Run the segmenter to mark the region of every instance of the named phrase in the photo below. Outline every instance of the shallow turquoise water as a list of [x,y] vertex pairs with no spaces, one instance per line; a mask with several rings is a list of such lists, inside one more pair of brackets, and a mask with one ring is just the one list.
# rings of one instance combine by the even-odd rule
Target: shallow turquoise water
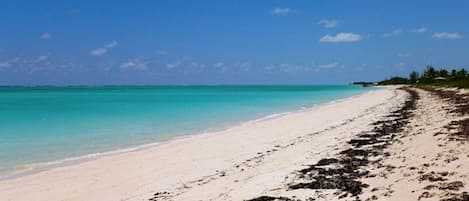
[[276,113],[296,110],[317,104],[358,94],[369,89],[356,86],[152,86],[150,87],[0,87],[0,172],[16,170],[32,164],[63,159],[155,142],[186,134],[200,133],[208,130],[219,129],[245,121],[252,120]]

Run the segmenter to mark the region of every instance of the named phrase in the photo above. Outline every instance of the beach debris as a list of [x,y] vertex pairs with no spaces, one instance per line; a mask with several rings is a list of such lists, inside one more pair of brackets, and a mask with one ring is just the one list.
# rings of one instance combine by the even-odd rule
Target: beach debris
[[432,172],[420,175],[419,180],[419,181],[423,181],[427,180],[431,182],[441,181],[445,181],[448,179],[446,179],[440,175],[432,171]]
[[450,112],[451,113],[456,113],[461,115],[465,115],[469,114],[469,96],[466,94],[459,93],[458,91],[450,90],[442,88],[428,87],[420,87],[423,89],[437,95],[439,97],[449,102],[453,103],[455,107],[447,108]]
[[289,199],[291,198],[285,197],[279,197],[266,196],[262,196],[252,199],[246,201],[298,201],[300,200]]
[[[423,87],[421,88],[432,93],[436,95],[444,100],[449,102],[453,104],[453,107],[447,108],[450,113],[454,113],[463,116],[469,114],[469,95],[467,94],[459,93],[453,90],[448,90],[440,88],[438,89],[434,87]],[[457,132],[450,134],[449,137],[450,140],[465,141],[469,141],[469,117],[464,119],[450,122],[445,128],[449,130],[457,130]]]
[[[425,180],[432,182],[439,182],[436,184],[430,184],[423,188],[426,190],[437,190],[441,191],[440,198],[441,201],[469,201],[469,195],[467,192],[455,193],[465,187],[463,181],[441,182],[442,181],[447,181],[447,176],[454,175],[454,172],[447,172],[445,171],[436,173],[434,172],[423,174],[419,177],[420,181]],[[453,90],[441,88],[429,87],[423,87],[421,88],[437,96],[450,104],[450,106],[444,106],[443,109],[447,110],[449,114],[458,115],[463,117],[469,114],[469,95]],[[463,119],[452,121],[444,127],[449,132],[439,132],[433,136],[438,136],[446,134],[446,138],[450,141],[459,141],[463,143],[469,141],[469,118],[463,118]],[[444,161],[447,163],[458,160],[459,158],[453,155],[456,151],[451,149],[447,152],[450,153]],[[438,146],[445,146],[445,144],[441,144]],[[441,153],[438,157],[442,157]]]
[[[407,91],[410,95],[401,108],[388,115],[385,120],[381,120],[373,123],[375,127],[372,131],[359,134],[356,138],[352,139],[348,142],[352,147],[342,151],[338,154],[336,158],[323,158],[316,163],[298,171],[297,174],[302,182],[289,184],[289,190],[306,189],[335,189],[339,191],[335,194],[340,198],[344,198],[350,195],[355,196],[358,200],[358,195],[362,193],[363,189],[369,187],[359,179],[370,175],[368,171],[362,168],[370,163],[369,157],[384,156],[389,156],[389,153],[382,151],[388,146],[393,143],[395,136],[402,131],[409,121],[408,119],[412,116],[412,112],[416,107],[416,101],[419,97],[416,91],[404,87],[403,90]],[[396,167],[391,166],[382,166],[390,171]],[[375,195],[372,199],[378,199]],[[374,162],[379,161],[377,158]]]
[[[377,121],[371,124],[375,126],[373,130],[369,132],[364,132],[348,142],[352,147],[342,151],[338,154],[336,158],[323,158],[316,163],[305,168],[297,171],[297,176],[302,182],[288,184],[288,190],[307,189],[334,189],[338,190],[334,195],[339,195],[338,199],[344,198],[350,195],[358,199],[358,195],[362,193],[363,189],[368,187],[369,185],[362,182],[360,178],[376,175],[369,175],[369,171],[362,168],[370,163],[369,157],[375,157],[380,155],[386,157],[390,154],[382,151],[388,146],[393,143],[394,137],[403,130],[408,123],[413,111],[416,107],[416,101],[419,97],[417,92],[408,88],[401,88],[409,93],[409,97],[401,108],[393,112],[382,120]],[[275,200],[274,197],[270,197],[261,196],[251,200],[263,199],[268,200]],[[386,167],[390,171],[396,167]],[[372,200],[378,199],[376,196],[372,196]],[[374,162],[381,160],[377,159]]]
[[435,196],[435,194],[433,193],[427,192],[429,191],[424,191],[418,198],[418,200],[422,200],[422,198],[430,198]]
[[150,201],[152,201],[165,200],[167,199],[172,196],[171,195],[169,192],[165,191],[160,191],[162,192],[157,192],[153,194],[153,197],[148,200]]
[[457,191],[461,188],[464,187],[464,186],[463,182],[459,181],[453,181],[455,182],[444,183],[440,183],[439,189],[442,190],[448,190]]
[[[338,190],[334,194],[339,199],[351,196],[358,201],[361,193],[368,185],[362,182],[362,178],[381,176],[385,178],[392,172],[405,167],[401,166],[397,167],[383,164],[384,159],[390,156],[389,152],[383,151],[390,145],[394,143],[403,143],[397,137],[401,135],[408,125],[416,107],[416,101],[419,97],[417,91],[407,88],[402,88],[411,95],[401,108],[393,112],[384,119],[377,121],[372,124],[375,128],[371,131],[362,133],[348,142],[352,147],[339,152],[336,156],[322,159],[296,172],[297,179],[287,185],[289,190],[306,189],[316,189],[316,196],[325,195],[323,190]],[[430,161],[419,166],[413,166],[405,168],[413,172],[406,175],[419,174],[416,181],[432,183],[423,188],[418,200],[424,200],[428,198],[437,199],[444,201],[469,201],[469,194],[465,192],[458,192],[465,187],[464,181],[448,181],[455,172],[441,171],[428,171],[436,166],[435,161]],[[450,102],[451,106],[442,106],[449,114],[458,115],[463,118],[452,122],[445,127],[449,132],[440,131],[432,136],[449,136],[445,139],[461,141],[463,143],[469,141],[469,118],[464,115],[469,115],[469,95],[449,90],[431,88],[426,90],[432,92],[441,98]],[[441,158],[446,164],[460,159],[452,153],[458,150],[449,150],[447,155],[440,154],[437,159]],[[373,164],[376,168],[385,170],[379,174],[371,174],[366,170],[370,170],[368,164]],[[394,192],[391,188],[381,196],[390,196]],[[378,200],[377,194],[371,196],[365,200]],[[378,188],[373,188],[371,192],[378,192]],[[402,162],[409,160],[402,156]],[[447,145],[443,143],[439,147]],[[421,158],[426,159],[426,155]]]
[[469,193],[467,192],[462,192],[464,193],[456,194],[452,194],[452,196],[448,198],[441,199],[440,201],[469,201]]

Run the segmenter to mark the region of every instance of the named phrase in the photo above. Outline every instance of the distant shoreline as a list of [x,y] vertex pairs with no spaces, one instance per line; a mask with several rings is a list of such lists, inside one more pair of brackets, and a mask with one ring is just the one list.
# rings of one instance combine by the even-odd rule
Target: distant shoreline
[[5,87],[3,88],[14,87],[25,87],[23,88],[32,87],[30,88],[39,87],[93,87],[202,87],[225,86],[235,86],[233,87],[240,86],[340,86],[347,85],[347,83],[343,83],[345,84],[170,84],[140,85],[122,85],[118,84],[102,85],[85,85],[87,84],[81,85],[0,85],[0,88]]

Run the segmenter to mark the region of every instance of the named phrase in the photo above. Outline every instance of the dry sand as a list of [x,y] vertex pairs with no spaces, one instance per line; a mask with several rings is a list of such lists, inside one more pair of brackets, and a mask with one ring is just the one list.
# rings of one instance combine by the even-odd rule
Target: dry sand
[[[107,156],[76,164],[56,168],[22,177],[0,181],[0,200],[80,200],[95,201],[134,200],[242,200],[254,199],[275,200],[274,197],[285,200],[336,200],[345,192],[337,189],[322,189],[300,188],[292,191],[291,186],[303,182],[311,182],[309,177],[301,177],[297,171],[307,168],[325,158],[339,157],[341,151],[351,147],[350,140],[378,126],[373,123],[387,118],[391,111],[399,110],[410,97],[408,92],[391,87],[365,93],[359,96],[270,119],[248,123],[218,132],[198,135],[170,141],[157,146],[131,152]],[[467,189],[469,169],[468,148],[463,141],[450,141],[446,135],[433,135],[438,132],[450,132],[442,128],[452,121],[462,117],[448,112],[446,107],[453,107],[427,92],[419,90],[420,99],[416,103],[416,108],[408,111],[412,116],[398,125],[403,128],[392,140],[386,141],[389,145],[375,156],[376,161],[357,167],[361,171],[368,171],[367,175],[354,178],[360,185],[365,185],[359,195],[347,194],[346,189],[344,200],[367,199],[392,200],[415,200],[424,195],[430,199],[438,200],[449,192],[457,194]],[[447,182],[461,181],[464,185],[457,190],[443,190]],[[429,173],[440,177],[446,171],[443,181],[429,182],[430,176],[421,176]],[[426,187],[432,183],[435,187]]]
[[420,99],[417,103],[417,107],[414,113],[414,117],[410,119],[409,125],[403,132],[399,134],[395,142],[386,150],[390,153],[390,157],[385,157],[381,163],[381,168],[376,166],[368,168],[378,177],[365,179],[362,181],[371,185],[362,196],[363,200],[370,198],[374,195],[381,200],[449,200],[447,201],[469,200],[469,195],[464,195],[464,192],[469,192],[469,139],[455,139],[453,135],[460,131],[459,126],[451,126],[451,122],[468,118],[467,114],[462,115],[450,111],[456,108],[450,101],[444,100],[432,93],[419,89],[413,89],[419,92]]

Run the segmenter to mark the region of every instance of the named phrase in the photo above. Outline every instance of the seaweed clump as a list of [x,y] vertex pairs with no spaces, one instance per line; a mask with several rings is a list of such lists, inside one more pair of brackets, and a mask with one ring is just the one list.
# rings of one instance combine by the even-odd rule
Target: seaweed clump
[[295,184],[289,186],[289,190],[304,189],[338,189],[339,198],[343,198],[349,196],[357,196],[363,192],[363,188],[367,188],[369,185],[362,182],[360,178],[372,175],[362,167],[367,166],[370,162],[369,158],[382,155],[385,156],[387,155],[382,151],[393,142],[394,137],[400,133],[408,123],[412,115],[412,111],[416,109],[416,102],[419,97],[416,91],[404,87],[403,90],[407,91],[410,95],[401,108],[392,112],[387,119],[373,123],[375,127],[372,131],[363,133],[348,142],[352,147],[348,149],[341,151],[336,158],[325,158],[320,160],[316,163],[298,171],[299,177],[308,181]]

